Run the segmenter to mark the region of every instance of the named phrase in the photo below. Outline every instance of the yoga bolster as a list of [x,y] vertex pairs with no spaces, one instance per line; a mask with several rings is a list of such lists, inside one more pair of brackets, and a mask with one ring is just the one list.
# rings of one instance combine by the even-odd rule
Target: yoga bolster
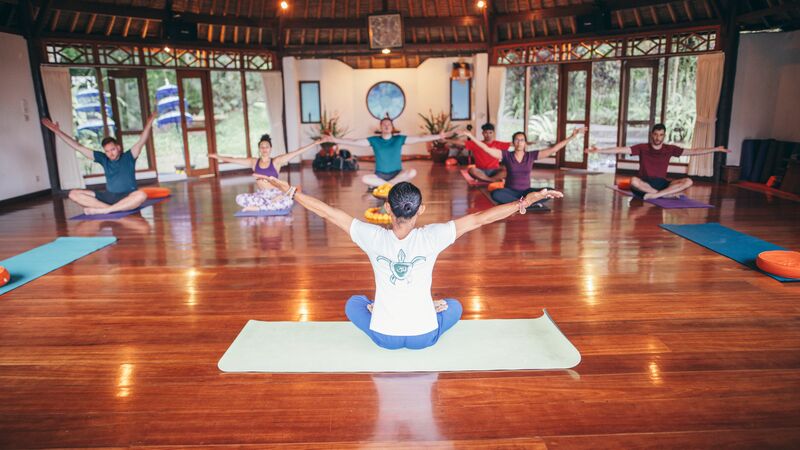
[[800,278],[800,252],[777,250],[761,252],[758,256],[756,262],[758,268],[765,272],[785,278]]

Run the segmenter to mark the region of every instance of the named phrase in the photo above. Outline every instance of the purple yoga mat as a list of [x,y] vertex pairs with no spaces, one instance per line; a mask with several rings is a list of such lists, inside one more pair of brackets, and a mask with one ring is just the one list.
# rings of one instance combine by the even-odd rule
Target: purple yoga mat
[[164,198],[148,199],[139,207],[135,209],[126,211],[122,211],[106,214],[91,215],[81,214],[70,218],[69,220],[115,220],[129,215],[160,202],[165,200],[170,197],[166,197]]
[[239,211],[235,213],[235,217],[259,217],[278,216],[287,215],[291,213],[291,208],[280,210],[270,210],[248,211]]
[[[703,208],[713,208],[714,206],[691,199],[685,196],[681,196],[678,198],[662,198],[647,200],[643,201],[656,205],[665,209]],[[624,190],[616,186],[607,186],[608,188],[627,196],[633,196],[632,191]]]

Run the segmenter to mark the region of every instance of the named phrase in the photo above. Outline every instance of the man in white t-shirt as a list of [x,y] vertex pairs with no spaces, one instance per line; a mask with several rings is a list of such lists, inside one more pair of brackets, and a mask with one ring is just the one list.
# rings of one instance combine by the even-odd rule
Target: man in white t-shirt
[[437,256],[460,236],[482,226],[510,216],[517,212],[524,214],[528,206],[543,199],[564,197],[560,192],[549,190],[532,192],[515,203],[504,204],[445,223],[433,224],[416,228],[417,219],[425,210],[420,190],[409,182],[398,183],[390,190],[385,207],[391,217],[392,229],[357,221],[345,212],[332,207],[317,199],[301,193],[286,183],[273,177],[265,177],[269,182],[295,200],[301,205],[349,233],[351,238],[369,257],[375,275],[376,293],[374,303],[362,295],[350,297],[345,308],[346,316],[379,346],[389,349],[421,349],[435,344],[444,332],[457,323],[461,316],[462,306],[456,299],[433,300],[431,295],[432,273]]

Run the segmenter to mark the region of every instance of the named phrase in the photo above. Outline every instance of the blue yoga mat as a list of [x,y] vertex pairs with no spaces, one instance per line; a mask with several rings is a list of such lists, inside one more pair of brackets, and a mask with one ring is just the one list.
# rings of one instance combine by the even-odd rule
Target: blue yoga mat
[[12,290],[84,256],[116,242],[116,237],[61,237],[51,242],[5,260],[0,261],[0,265],[8,269],[12,279],[4,286],[0,287],[0,295]]
[[112,220],[121,218],[129,215],[160,202],[165,200],[170,197],[165,197],[163,198],[148,199],[139,207],[132,210],[122,211],[106,214],[101,214],[91,215],[81,214],[70,218],[69,220]]
[[247,211],[239,211],[235,213],[235,217],[259,217],[280,216],[287,215],[291,213],[291,207],[286,209],[278,210],[269,210]]
[[723,226],[718,223],[707,223],[705,224],[695,224],[683,225],[661,224],[660,226],[665,229],[722,255],[732,259],[752,269],[756,270],[782,282],[796,282],[800,279],[785,278],[761,271],[756,264],[757,257],[761,252],[775,250],[788,250],[782,247]]

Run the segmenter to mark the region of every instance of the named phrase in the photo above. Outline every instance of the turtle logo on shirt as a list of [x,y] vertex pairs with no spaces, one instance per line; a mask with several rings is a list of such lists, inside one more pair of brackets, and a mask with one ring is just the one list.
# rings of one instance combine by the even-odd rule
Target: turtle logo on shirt
[[406,263],[406,253],[401,249],[399,250],[397,263],[384,256],[378,256],[377,261],[387,263],[392,274],[390,278],[391,283],[394,284],[398,280],[405,280],[410,274],[412,268],[418,263],[426,260],[425,256],[419,256],[415,257],[410,261]]

